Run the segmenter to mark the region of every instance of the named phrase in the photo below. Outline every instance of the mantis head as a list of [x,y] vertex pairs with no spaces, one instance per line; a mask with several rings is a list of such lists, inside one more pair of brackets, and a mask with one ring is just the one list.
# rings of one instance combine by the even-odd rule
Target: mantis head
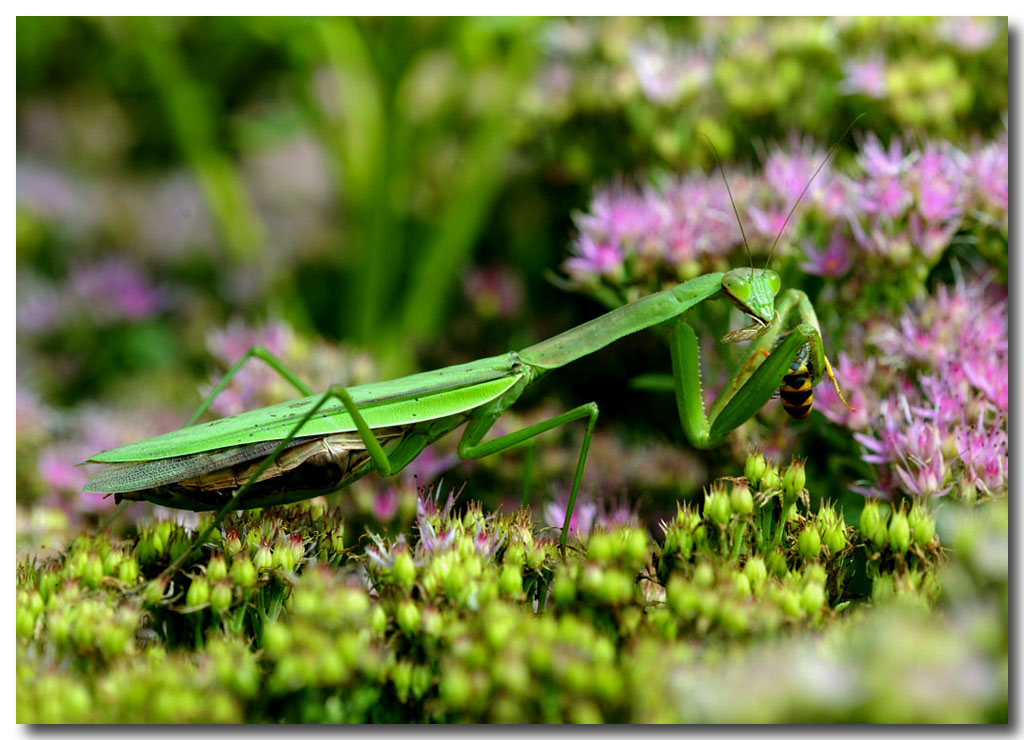
[[721,341],[732,343],[757,338],[767,331],[775,317],[774,299],[781,287],[781,277],[772,269],[740,268],[732,270],[725,274],[722,280],[722,289],[737,308],[753,320],[752,325],[727,333]]

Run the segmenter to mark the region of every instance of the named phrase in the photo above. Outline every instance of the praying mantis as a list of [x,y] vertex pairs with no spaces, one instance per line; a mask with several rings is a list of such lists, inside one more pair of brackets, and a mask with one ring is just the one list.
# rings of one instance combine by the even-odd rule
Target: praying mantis
[[[740,268],[724,273],[706,274],[638,300],[525,349],[394,380],[350,387],[336,386],[314,396],[272,353],[253,347],[228,372],[197,412],[199,416],[249,358],[261,358],[290,381],[305,397],[179,430],[97,454],[86,461],[108,466],[87,482],[83,490],[189,510],[217,510],[216,524],[230,510],[294,502],[340,489],[373,470],[386,477],[400,472],[430,444],[466,423],[457,451],[461,459],[476,459],[522,446],[548,430],[581,419],[587,423],[559,541],[563,550],[598,412],[596,403],[587,403],[525,428],[484,442],[488,430],[530,385],[547,373],[589,355],[624,336],[649,328],[667,324],[679,418],[687,439],[697,448],[712,448],[766,404],[776,392],[798,355],[808,354],[812,386],[826,375],[839,387],[825,355],[815,311],[804,293],[787,289],[775,305],[782,281],[771,269]],[[726,298],[752,322],[722,337],[725,342],[753,341],[748,353],[709,409],[704,410],[697,336],[685,319],[686,312],[706,300]],[[795,310],[801,322],[787,332],[788,319]]]
[[[397,475],[430,444],[465,424],[457,450],[460,459],[477,459],[529,444],[537,435],[573,421],[587,422],[559,540],[562,551],[566,548],[569,527],[598,413],[596,403],[586,403],[541,422],[486,441],[490,428],[529,386],[549,372],[585,357],[630,334],[658,327],[667,329],[675,394],[682,431],[695,448],[715,447],[770,400],[797,363],[808,373],[810,388],[828,375],[842,399],[842,393],[824,351],[818,319],[807,295],[794,288],[781,292],[781,278],[774,270],[752,266],[705,274],[627,304],[528,348],[398,379],[350,387],[336,385],[315,395],[268,350],[255,346],[230,368],[184,428],[94,455],[85,462],[107,465],[84,485],[86,492],[114,494],[117,500],[145,500],[173,508],[218,512],[197,539],[202,542],[229,511],[289,503],[339,490],[372,471],[384,476]],[[697,336],[685,316],[702,302],[727,298],[751,323],[722,337],[724,343],[751,342],[747,353],[708,410],[704,405]],[[302,393],[302,398],[202,424],[194,423],[249,359],[262,359]]]

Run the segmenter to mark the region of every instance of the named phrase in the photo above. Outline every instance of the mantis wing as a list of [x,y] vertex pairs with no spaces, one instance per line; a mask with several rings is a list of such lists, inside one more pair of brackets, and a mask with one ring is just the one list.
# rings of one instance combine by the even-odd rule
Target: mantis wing
[[[502,395],[521,379],[522,373],[515,371],[515,354],[499,356],[394,380],[352,387],[349,392],[370,428],[397,427],[459,414],[483,405]],[[283,439],[320,397],[312,396],[189,427],[94,455],[85,462],[112,463],[135,462],[185,456],[240,445],[249,445]],[[356,425],[340,403],[330,399],[299,431],[296,438],[356,431]]]

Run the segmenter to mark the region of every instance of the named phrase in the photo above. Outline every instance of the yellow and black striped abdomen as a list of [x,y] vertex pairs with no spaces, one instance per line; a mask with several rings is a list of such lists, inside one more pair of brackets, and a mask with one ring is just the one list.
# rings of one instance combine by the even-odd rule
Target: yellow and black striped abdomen
[[782,404],[788,414],[795,419],[803,419],[810,415],[813,403],[813,395],[810,371],[804,361],[796,360],[790,365],[790,372],[783,377],[779,393]]

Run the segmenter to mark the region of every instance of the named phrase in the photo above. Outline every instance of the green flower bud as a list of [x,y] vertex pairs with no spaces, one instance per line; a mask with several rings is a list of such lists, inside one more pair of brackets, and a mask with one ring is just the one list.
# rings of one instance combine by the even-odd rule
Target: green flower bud
[[317,497],[308,501],[308,509],[311,521],[315,522],[318,521],[324,517],[327,511],[327,500],[323,497]]
[[824,537],[826,532],[836,524],[838,519],[834,508],[822,501],[819,510],[818,514],[815,519],[815,523],[821,536]]
[[806,560],[812,560],[817,558],[820,552],[821,544],[821,539],[815,526],[807,526],[801,532],[798,538],[798,551],[801,557]]
[[724,525],[728,523],[731,517],[732,510],[728,495],[722,489],[712,488],[713,489],[705,494],[704,513],[707,518],[719,525]]
[[369,621],[371,630],[378,635],[383,635],[386,630],[388,618],[386,612],[378,603],[371,612]]
[[601,531],[594,531],[587,544],[587,555],[590,560],[597,562],[606,562],[612,558],[614,554],[614,544],[611,537],[607,532]]
[[769,573],[780,578],[786,574],[788,570],[785,554],[780,548],[774,548],[767,553],[765,561]]
[[750,596],[752,592],[752,588],[749,580],[743,572],[734,572],[732,575],[732,582],[733,590],[736,595],[741,597]]
[[822,543],[828,548],[830,555],[834,556],[840,552],[846,547],[847,539],[843,528],[838,522],[829,528],[824,534],[822,538]]
[[102,581],[104,574],[104,565],[99,555],[95,553],[90,553],[86,558],[82,567],[81,577],[84,583],[94,588],[98,587]]
[[794,458],[784,474],[782,480],[782,487],[787,496],[796,496],[804,487],[806,482],[805,461]]
[[172,537],[168,548],[169,552],[168,558],[172,561],[176,560],[187,552],[191,544],[183,531]]
[[748,455],[745,464],[744,474],[748,481],[754,485],[758,485],[768,468],[766,460],[761,452],[756,452]]
[[224,580],[216,582],[210,594],[210,604],[213,609],[217,611],[223,611],[227,609],[231,606],[233,597],[231,584]]
[[894,513],[890,522],[888,530],[888,536],[889,542],[892,548],[900,552],[906,552],[911,541],[911,535],[910,526],[907,515],[901,510]]
[[171,524],[168,520],[164,520],[157,523],[152,530],[150,537],[150,543],[158,556],[165,554],[172,531]]
[[224,551],[233,558],[242,550],[242,543],[238,535],[237,531],[229,530],[224,540]]
[[420,623],[420,612],[418,607],[415,602],[410,601],[406,601],[397,605],[395,614],[396,622],[401,630],[408,635],[414,634],[419,629]]
[[874,603],[882,603],[892,598],[895,594],[896,590],[895,581],[891,573],[880,573],[874,577],[872,581],[871,598]]
[[235,558],[230,570],[230,575],[233,581],[237,584],[244,587],[252,587],[257,582],[257,574],[256,567],[247,555],[243,554]]
[[913,534],[913,541],[922,547],[926,546],[933,540],[935,533],[935,520],[925,508],[922,504],[915,503],[908,516],[908,521]]
[[331,530],[329,535],[330,541],[329,551],[333,554],[339,554],[343,553],[345,548],[344,541],[344,526],[340,523]]
[[404,703],[407,698],[411,684],[413,667],[411,663],[403,660],[398,662],[393,665],[390,671],[390,677],[396,693],[400,701]]
[[206,605],[209,601],[210,595],[210,589],[209,584],[206,578],[202,576],[195,576],[192,580],[186,596],[186,606],[190,607],[194,607]]
[[292,631],[285,623],[278,621],[266,621],[263,626],[263,648],[269,656],[282,656],[289,652],[292,644]]
[[576,586],[574,576],[568,567],[562,566],[558,570],[551,586],[551,594],[555,604],[561,607],[566,607],[572,604],[576,598]]
[[140,534],[140,538],[135,547],[134,553],[140,564],[144,566],[148,566],[155,562],[158,556],[156,551],[149,536],[144,532]]
[[469,676],[458,665],[450,667],[441,677],[438,686],[440,694],[446,705],[456,710],[464,709],[469,703],[472,697],[473,691],[472,683]]
[[875,500],[866,500],[859,521],[859,527],[863,535],[878,548],[883,547],[888,540],[888,532],[885,524],[889,510],[884,510]]
[[608,604],[620,604],[629,600],[632,594],[633,578],[619,568],[613,568],[605,571],[598,593],[600,600]]
[[827,570],[819,563],[812,563],[807,565],[803,573],[803,582],[815,582],[824,586],[827,580]]
[[41,595],[38,591],[34,590],[27,593],[25,605],[33,616],[37,616],[43,612],[45,608],[45,603]]
[[957,488],[957,498],[964,503],[968,505],[973,505],[977,499],[978,493],[976,484],[970,481],[965,476],[960,478]]
[[677,503],[677,509],[676,522],[680,529],[687,532],[692,532],[701,524],[701,517],[699,513],[691,508],[688,504],[681,506]]
[[543,543],[538,542],[528,549],[526,558],[528,567],[533,570],[540,570],[543,565],[545,560],[546,552]]
[[747,613],[740,605],[729,602],[723,602],[718,608],[716,617],[718,622],[724,629],[733,634],[737,635],[746,633],[748,629],[749,619]]
[[402,550],[394,556],[391,573],[392,581],[397,585],[405,589],[410,589],[416,581],[416,567],[411,553],[407,550]]
[[670,609],[682,617],[691,618],[697,614],[700,601],[700,593],[679,574],[674,574],[666,587],[666,601]]
[[638,564],[643,562],[647,558],[649,542],[647,532],[640,529],[629,529],[624,545],[625,553],[629,562]]
[[730,502],[732,510],[740,514],[750,513],[754,507],[754,501],[753,496],[748,486],[739,483],[734,485],[730,494]]
[[789,587],[782,586],[775,594],[774,600],[785,615],[791,617],[799,617],[802,613],[801,601],[800,596]]
[[439,637],[442,631],[444,624],[441,613],[436,608],[427,607],[422,612],[420,622],[422,632],[433,637]]
[[119,549],[114,548],[107,553],[103,560],[103,570],[105,575],[111,576],[115,575],[118,571],[119,566],[124,557],[123,552]]
[[228,574],[227,564],[223,556],[214,554],[211,558],[207,566],[207,577],[212,581],[219,581],[225,579]]
[[118,567],[118,580],[126,584],[135,584],[138,580],[140,573],[138,561],[133,557],[127,557],[121,561]]
[[35,626],[36,618],[27,607],[19,605],[16,608],[16,636],[19,638],[28,638],[32,636]]
[[693,575],[693,584],[699,588],[710,588],[714,583],[714,571],[710,564],[706,562],[701,562],[696,568]]
[[820,583],[814,582],[808,582],[804,586],[800,594],[800,606],[807,614],[813,614],[821,611],[826,604],[826,598],[824,588]]
[[297,568],[298,564],[296,560],[294,551],[284,539],[280,538],[275,544],[272,549],[272,563],[271,567],[284,572],[292,572]]
[[522,595],[522,571],[517,567],[507,564],[502,566],[499,578],[499,591],[503,596],[508,597],[517,598]]
[[777,467],[773,465],[770,465],[761,477],[760,486],[760,490],[765,491],[779,488],[781,483],[781,478]]
[[743,570],[753,594],[760,595],[767,578],[767,568],[762,557],[755,556],[748,559]]
[[147,605],[152,606],[157,604],[164,598],[165,592],[169,584],[165,581],[161,579],[154,579],[148,583],[144,593],[144,600]]
[[270,569],[274,564],[274,555],[270,547],[264,544],[258,548],[252,562],[255,567],[261,571]]
[[60,581],[58,574],[52,571],[45,571],[39,574],[39,592],[43,598],[44,602],[48,603],[51,597],[58,589]]

